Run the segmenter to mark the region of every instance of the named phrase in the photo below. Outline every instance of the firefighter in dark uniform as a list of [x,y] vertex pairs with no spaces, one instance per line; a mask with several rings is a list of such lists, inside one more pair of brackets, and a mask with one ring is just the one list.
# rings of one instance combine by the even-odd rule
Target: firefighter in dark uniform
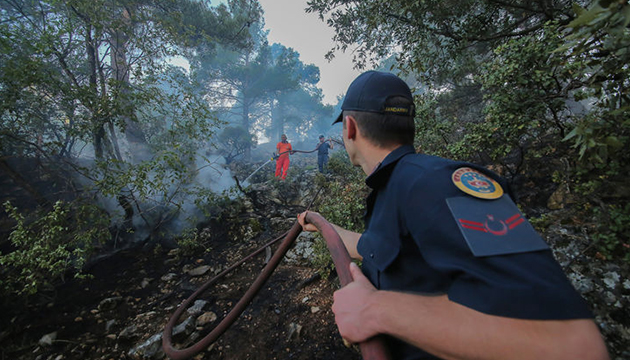
[[[343,122],[343,140],[351,162],[362,168],[367,175],[366,183],[372,190],[367,199],[364,234],[354,233],[334,225],[352,257],[362,260],[362,270],[351,264],[354,281],[335,293],[333,310],[341,336],[352,342],[361,342],[378,334],[383,334],[393,359],[608,359],[608,353],[588,306],[574,289],[553,257],[547,245],[518,210],[503,179],[488,170],[474,165],[416,153],[413,148],[414,108],[411,91],[404,81],[392,74],[370,71],[360,75],[349,87],[337,122]],[[297,216],[305,231],[317,231],[313,225],[305,223],[303,213]]]
[[324,135],[319,135],[319,142],[316,146],[316,150],[318,151],[318,167],[321,174],[325,173],[328,161],[329,149],[333,149],[333,143],[330,141],[326,141]]

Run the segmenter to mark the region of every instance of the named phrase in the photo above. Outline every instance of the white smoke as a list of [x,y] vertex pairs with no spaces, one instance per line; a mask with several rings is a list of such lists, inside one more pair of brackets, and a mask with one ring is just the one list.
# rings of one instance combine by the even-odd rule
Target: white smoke
[[[145,184],[154,184],[158,185],[168,184],[172,178],[174,180],[167,188],[145,189],[140,194],[140,189],[123,189],[122,193],[132,206],[134,215],[129,224],[125,224],[125,211],[119,202],[118,195],[107,195],[99,191],[94,182],[85,176],[77,176],[80,184],[91,192],[98,206],[106,210],[111,217],[111,224],[114,228],[123,229],[130,224],[133,228],[133,234],[119,234],[114,242],[121,244],[123,238],[132,243],[142,242],[159,233],[158,238],[174,238],[180,235],[184,230],[194,227],[200,222],[204,220],[204,214],[197,204],[197,194],[205,190],[220,194],[236,185],[230,170],[226,165],[225,157],[215,154],[201,155],[207,151],[202,150],[195,156],[192,180],[185,182],[181,180],[181,174],[174,171],[149,171],[146,176]],[[89,168],[93,166],[95,158],[93,148],[90,144],[81,144],[73,154],[79,165]],[[124,139],[121,143],[123,155],[127,155],[128,151]],[[129,157],[127,166],[133,166]]]

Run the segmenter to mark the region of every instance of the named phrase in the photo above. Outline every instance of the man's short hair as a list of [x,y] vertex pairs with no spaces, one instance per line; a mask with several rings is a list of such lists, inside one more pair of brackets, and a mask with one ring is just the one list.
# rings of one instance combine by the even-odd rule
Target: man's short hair
[[[414,117],[409,115],[398,115],[390,113],[383,114],[372,112],[353,111],[343,111],[344,121],[343,125],[345,128],[345,116],[350,115],[355,118],[362,135],[376,146],[383,147],[388,147],[398,145],[413,145],[415,133],[415,128]],[[406,98],[397,96],[387,100],[386,105],[396,107],[406,107],[413,106],[413,102]]]

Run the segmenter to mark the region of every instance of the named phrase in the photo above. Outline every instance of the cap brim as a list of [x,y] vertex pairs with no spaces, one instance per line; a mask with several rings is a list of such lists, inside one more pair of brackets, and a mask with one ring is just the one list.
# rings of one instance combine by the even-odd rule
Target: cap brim
[[343,111],[342,111],[337,118],[331,125],[333,125],[337,123],[342,122],[343,118]]

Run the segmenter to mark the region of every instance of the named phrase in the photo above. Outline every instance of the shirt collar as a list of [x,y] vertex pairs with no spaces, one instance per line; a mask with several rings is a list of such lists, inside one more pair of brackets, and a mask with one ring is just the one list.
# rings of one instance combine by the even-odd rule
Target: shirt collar
[[395,164],[404,156],[411,153],[415,153],[415,149],[410,145],[403,145],[390,152],[383,160],[375,169],[366,179],[365,181],[368,186],[373,189],[383,186],[386,183],[390,176]]

